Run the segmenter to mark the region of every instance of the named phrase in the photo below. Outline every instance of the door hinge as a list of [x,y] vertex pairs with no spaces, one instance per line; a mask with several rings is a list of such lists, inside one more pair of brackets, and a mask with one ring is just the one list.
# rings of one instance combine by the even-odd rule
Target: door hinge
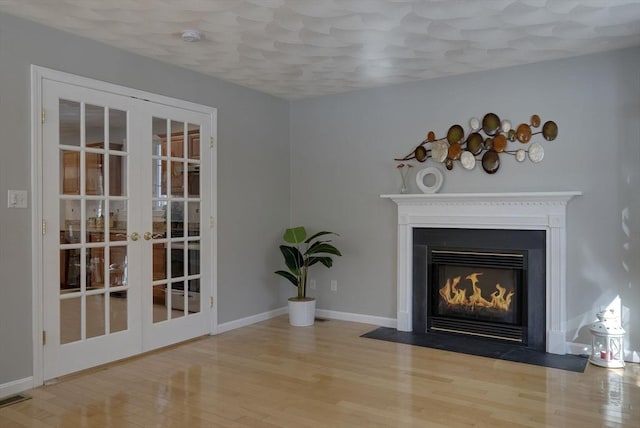
[[210,308],[213,308],[214,304],[214,299],[212,295],[210,298]]
[[46,331],[43,330],[42,333],[42,344],[43,346],[46,345]]
[[214,148],[215,146],[215,139],[212,135],[212,137],[210,137],[210,148]]
[[41,111],[41,122],[44,124],[46,120],[46,112],[44,108],[42,108]]
[[215,227],[215,218],[212,216],[210,216],[210,226],[211,228]]
[[46,220],[43,220],[42,223],[42,235],[44,236],[46,233]]

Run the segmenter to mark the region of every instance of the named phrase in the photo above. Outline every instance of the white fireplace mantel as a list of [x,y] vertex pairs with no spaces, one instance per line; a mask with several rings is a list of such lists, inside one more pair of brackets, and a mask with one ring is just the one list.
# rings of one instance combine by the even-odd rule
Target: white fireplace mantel
[[546,342],[547,352],[558,354],[566,354],[566,205],[573,197],[583,194],[577,191],[559,192],[507,193],[469,193],[380,195],[394,201],[398,207],[397,276],[397,329],[403,331],[412,331],[412,264],[413,228],[454,228],[542,230],[546,231]]

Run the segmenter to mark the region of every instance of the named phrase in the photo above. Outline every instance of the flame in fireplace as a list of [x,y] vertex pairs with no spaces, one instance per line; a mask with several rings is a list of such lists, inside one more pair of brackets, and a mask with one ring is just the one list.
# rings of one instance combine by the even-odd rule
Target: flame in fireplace
[[504,311],[508,311],[513,297],[515,293],[512,291],[508,291],[497,282],[495,286],[496,290],[490,295],[491,299],[488,300],[482,296],[482,291],[478,285],[479,281],[478,277],[482,275],[481,271],[469,275],[465,278],[471,282],[472,288],[472,294],[467,298],[467,290],[457,288],[461,280],[460,275],[452,279],[448,278],[445,285],[438,291],[442,298],[450,305],[456,305],[468,307],[473,310],[475,307],[490,308],[498,309]]

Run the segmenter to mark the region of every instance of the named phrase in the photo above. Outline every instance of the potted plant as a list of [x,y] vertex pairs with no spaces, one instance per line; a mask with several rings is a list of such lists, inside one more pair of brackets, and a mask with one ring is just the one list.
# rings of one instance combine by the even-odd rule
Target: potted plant
[[315,313],[315,299],[307,296],[308,269],[315,264],[320,263],[329,269],[333,263],[332,256],[341,256],[340,251],[332,245],[330,240],[324,240],[318,239],[324,236],[337,234],[333,232],[323,231],[317,233],[308,238],[304,227],[286,228],[283,238],[288,245],[280,245],[280,250],[289,271],[279,270],[274,273],[288,279],[297,289],[297,296],[288,299],[290,325],[298,326],[308,326],[313,325]]

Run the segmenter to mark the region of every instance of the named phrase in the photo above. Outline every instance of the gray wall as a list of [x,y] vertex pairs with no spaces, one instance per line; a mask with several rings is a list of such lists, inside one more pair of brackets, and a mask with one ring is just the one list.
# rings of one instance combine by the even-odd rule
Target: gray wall
[[[226,322],[284,306],[289,291],[272,273],[280,258],[272,249],[289,221],[289,105],[286,101],[142,57],[0,13],[0,137],[2,152],[0,159],[0,195],[6,195],[8,189],[30,189],[30,65],[33,64],[218,108],[218,248],[219,323]],[[32,376],[31,209],[10,209],[0,203],[0,384]]]
[[[336,242],[345,254],[330,271],[318,267],[313,273],[318,282],[318,308],[396,318],[395,260],[396,204],[379,198],[379,194],[398,193],[401,179],[392,158],[405,155],[432,129],[438,137],[445,136],[448,127],[458,122],[467,128],[468,120],[492,112],[517,124],[528,121],[532,114],[539,114],[543,121],[553,120],[559,125],[559,136],[554,142],[544,142],[545,158],[541,164],[521,163],[505,156],[499,171],[494,175],[485,174],[479,167],[472,171],[463,170],[459,165],[452,171],[446,171],[442,192],[487,192],[579,190],[585,194],[570,202],[568,211],[568,342],[590,343],[590,336],[584,326],[594,319],[594,313],[620,296],[624,310],[624,326],[629,334],[628,346],[640,353],[640,105],[640,49],[628,50],[402,85],[297,101],[291,105],[292,187],[293,223],[336,231],[342,235]],[[329,291],[330,279],[338,279],[338,292]],[[411,192],[420,192],[412,179]]]

